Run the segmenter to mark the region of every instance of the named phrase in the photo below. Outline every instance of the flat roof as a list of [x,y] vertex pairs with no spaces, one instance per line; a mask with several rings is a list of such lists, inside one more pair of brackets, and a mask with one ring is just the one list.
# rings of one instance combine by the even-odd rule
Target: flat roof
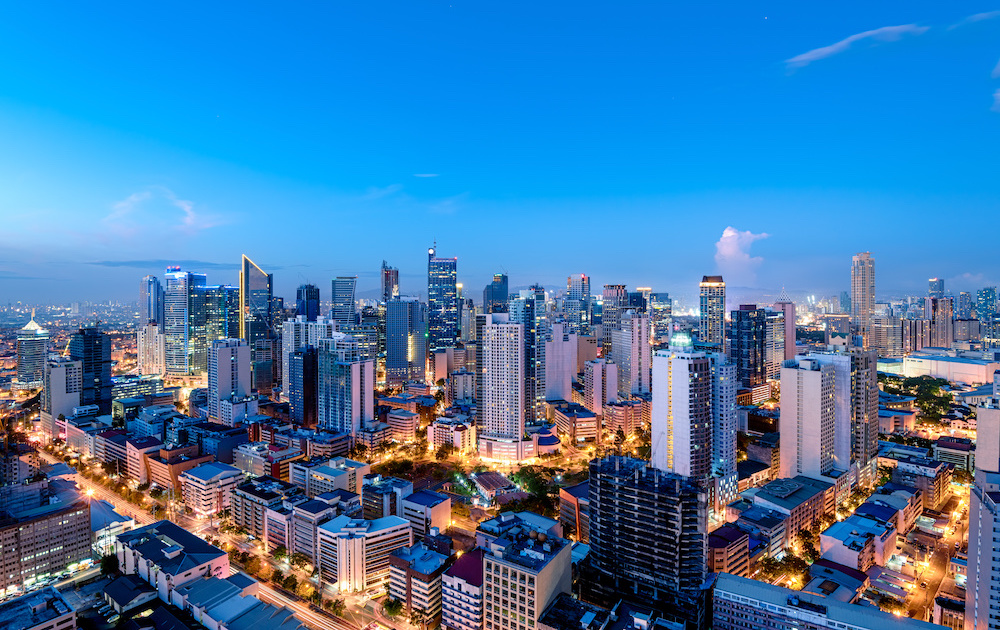
[[408,502],[427,507],[434,507],[449,499],[446,495],[437,492],[426,490],[422,490],[409,495],[404,498],[404,502]]
[[43,624],[65,614],[69,613],[74,610],[54,587],[47,587],[14,599],[0,605],[0,630],[21,630]]

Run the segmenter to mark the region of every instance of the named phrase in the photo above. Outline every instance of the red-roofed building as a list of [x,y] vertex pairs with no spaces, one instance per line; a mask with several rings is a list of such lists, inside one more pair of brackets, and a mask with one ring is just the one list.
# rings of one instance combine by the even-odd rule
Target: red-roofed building
[[481,630],[483,626],[483,568],[485,551],[480,547],[460,556],[454,564],[445,571],[442,577],[442,627],[446,630]]

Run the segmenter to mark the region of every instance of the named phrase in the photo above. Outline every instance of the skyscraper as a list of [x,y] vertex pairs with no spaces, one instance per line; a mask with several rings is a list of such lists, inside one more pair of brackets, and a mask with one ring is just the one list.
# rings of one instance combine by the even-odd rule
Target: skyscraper
[[556,323],[551,325],[545,341],[545,374],[546,400],[560,400],[571,401],[573,394],[572,384],[575,380],[577,372],[578,342],[576,333],[569,332],[568,327],[562,323]]
[[250,348],[246,341],[241,339],[220,339],[212,342],[209,348],[208,359],[208,416],[218,422],[223,416],[221,407],[224,401],[236,402],[241,401],[251,393],[251,369]]
[[74,407],[80,406],[83,383],[82,361],[60,356],[47,361],[44,374],[44,382],[40,404],[40,418],[44,434],[48,440],[59,437],[56,425],[59,415],[70,416]]
[[928,279],[928,296],[932,298],[943,298],[945,295],[944,279],[934,278]]
[[310,345],[296,350],[289,355],[289,375],[286,387],[288,395],[290,420],[306,428],[316,427],[317,419],[318,356],[316,349]]
[[725,350],[725,320],[726,286],[722,276],[704,276],[699,286],[700,292],[700,315],[699,340],[704,343],[720,344],[720,349]]
[[624,401],[636,396],[650,393],[651,361],[651,352],[648,316],[644,313],[629,309],[620,315],[618,329],[612,331],[610,359],[617,365],[618,379],[618,397]]
[[795,305],[783,289],[773,307],[777,311],[783,313],[784,337],[784,360],[789,360],[794,359],[796,348],[796,309]]
[[707,495],[697,484],[682,476],[657,469],[644,460],[615,456],[591,460],[589,472],[589,541],[591,548],[589,563],[595,572],[585,580],[586,598],[612,607],[620,599],[654,607],[669,620],[695,628],[703,627],[706,567]]
[[524,362],[524,404],[526,422],[544,422],[546,418],[545,405],[545,305],[545,295],[542,287],[535,285],[528,289],[519,291],[519,296],[509,301],[510,323],[522,325],[523,348],[525,353]]
[[875,308],[875,276],[874,261],[869,252],[862,252],[853,256],[851,274],[851,322],[855,332],[864,336],[866,347],[869,342],[871,323]]
[[139,326],[143,326],[150,321],[154,321],[162,327],[164,323],[164,291],[158,278],[151,275],[147,275],[141,279],[140,284],[139,311]]
[[70,336],[69,347],[69,357],[75,361],[80,361],[82,371],[80,405],[98,405],[100,414],[110,414],[112,398],[111,363],[111,339],[96,327],[83,327],[76,333]]
[[952,298],[945,298],[927,297],[924,301],[924,316],[930,323],[930,343],[931,347],[950,348],[954,340],[953,309],[953,303]]
[[305,317],[307,321],[314,322],[320,314],[320,291],[317,286],[310,284],[304,284],[299,286],[296,292],[296,316],[301,315]]
[[281,376],[283,387],[283,399],[290,400],[292,385],[290,373],[290,360],[293,353],[308,346],[316,348],[320,339],[331,337],[337,330],[336,323],[324,317],[319,317],[314,321],[308,321],[303,314],[287,320],[282,324],[281,352]]
[[616,285],[608,284],[603,287],[601,315],[603,356],[608,356],[611,351],[611,343],[612,331],[619,328],[621,313],[627,308],[628,300],[628,293],[625,285]]
[[428,351],[433,351],[439,348],[454,346],[458,342],[459,332],[459,316],[457,282],[457,258],[441,258],[436,255],[436,247],[428,248],[428,309],[427,313],[428,333]]
[[387,262],[383,259],[380,274],[381,300],[385,303],[394,298],[399,296],[399,269],[388,266]]
[[976,314],[977,318],[981,321],[990,321],[997,312],[997,292],[996,287],[986,287],[977,291]]
[[34,321],[35,312],[33,308],[31,319],[17,334],[16,357],[16,374],[12,387],[16,389],[25,390],[41,388],[43,384],[49,337],[49,333]]
[[508,279],[507,274],[495,273],[491,283],[485,287],[483,297],[484,312],[489,313],[496,313],[507,312],[508,306]]
[[319,339],[317,357],[317,423],[319,428],[333,432],[345,432],[355,436],[361,427],[372,422],[374,418],[374,361],[362,358],[357,342],[347,335],[337,332],[331,338]]
[[[204,292],[201,306],[204,319],[204,331],[206,351],[213,341],[220,339],[239,338],[240,309],[239,304],[239,291],[237,287],[221,285],[215,286],[195,287],[195,293]],[[195,317],[200,316],[195,312]]]
[[532,444],[524,441],[525,433],[526,384],[525,371],[524,328],[521,324],[511,322],[509,313],[481,314],[482,321],[479,362],[477,367],[482,370],[482,385],[479,404],[481,419],[478,428],[480,456],[484,458],[517,462],[523,460],[528,455],[524,446]]
[[830,363],[824,365],[816,359],[802,358],[798,362],[781,368],[781,380],[782,388],[781,407],[780,478],[791,478],[801,474],[815,478],[830,476],[835,464],[835,438],[836,422],[835,393],[836,367]]
[[767,311],[752,305],[740,305],[739,309],[732,311],[731,357],[737,368],[737,378],[743,387],[752,388],[767,382],[766,341],[766,327]]
[[195,319],[197,301],[195,287],[205,287],[206,275],[181,271],[179,267],[168,267],[165,276],[166,287],[164,297],[164,323],[166,370],[167,374],[173,376],[186,376],[192,373],[191,355],[195,352],[194,343],[196,335],[192,335],[192,324]]
[[705,353],[694,351],[691,337],[679,332],[671,338],[669,350],[658,351],[653,358],[653,390],[651,428],[651,465],[660,470],[671,472],[700,481],[709,478],[712,472],[712,377],[711,362]]
[[265,272],[244,254],[241,260],[240,285],[239,293],[241,317],[240,324],[240,338],[247,341],[253,357],[258,340],[271,338],[272,334],[271,329],[273,294],[273,276]]
[[971,295],[969,292],[963,291],[959,293],[957,300],[955,315],[957,319],[971,319],[973,306]]
[[356,309],[356,287],[357,277],[338,276],[332,282],[332,319],[337,323],[340,331],[355,324],[357,316]]
[[652,338],[656,340],[668,340],[671,332],[672,320],[672,302],[668,293],[650,293],[648,312],[650,316],[650,330]]
[[386,380],[389,385],[398,385],[413,380],[423,380],[426,361],[426,311],[424,305],[415,297],[398,296],[386,303]]
[[567,277],[567,287],[566,296],[563,303],[563,309],[566,320],[572,332],[583,335],[589,335],[592,321],[592,298],[590,288],[590,278],[584,274],[580,274]]
[[737,395],[738,383],[736,366],[722,353],[713,353],[708,355],[711,367],[711,376],[712,398],[711,404],[712,424],[712,474],[715,482],[712,494],[712,508],[717,515],[724,513],[726,505],[735,499],[738,492],[737,457]]
[[139,373],[145,375],[162,375],[165,371],[165,336],[156,322],[150,322],[139,328],[137,335],[137,354]]
[[978,426],[975,479],[970,498],[968,542],[968,561],[965,615],[965,629],[970,630],[995,630],[1000,628],[1000,604],[998,600],[1000,589],[1000,557],[997,553],[997,533],[1000,529],[1000,400],[994,396],[977,409]]

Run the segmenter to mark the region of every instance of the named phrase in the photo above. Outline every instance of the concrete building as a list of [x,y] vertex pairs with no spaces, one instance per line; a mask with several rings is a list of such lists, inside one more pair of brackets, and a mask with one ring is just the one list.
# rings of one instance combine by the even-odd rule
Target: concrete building
[[54,587],[47,587],[0,604],[0,628],[12,630],[69,630],[78,627],[77,622],[76,611]]
[[181,446],[168,446],[153,453],[146,453],[145,461],[149,476],[149,483],[169,492],[176,491],[180,494],[180,475],[184,472],[206,463],[214,461],[214,457],[210,455],[199,455],[197,445]]
[[143,325],[141,324],[137,333],[137,360],[140,373],[146,375],[163,375],[166,369],[165,338],[162,327],[153,321]]
[[479,340],[481,354],[477,354],[478,368],[482,373],[483,386],[478,407],[482,420],[479,426],[479,456],[486,459],[519,462],[533,455],[531,441],[525,438],[525,426],[527,398],[524,335],[524,325],[510,322],[509,314],[496,313],[483,316],[482,334]]
[[595,359],[584,364],[584,398],[583,405],[595,413],[602,413],[604,405],[617,400],[618,365],[606,359]]
[[619,327],[611,332],[611,349],[610,358],[617,366],[618,379],[617,390],[619,398],[628,399],[635,395],[649,394],[651,373],[651,347],[649,341],[649,319],[647,315],[633,310],[627,310],[620,315]]
[[185,506],[193,510],[196,515],[205,516],[219,513],[231,506],[231,494],[234,489],[243,482],[244,474],[241,470],[226,464],[214,462],[208,462],[181,473],[180,478],[182,489],[182,494]]
[[655,468],[699,480],[710,478],[712,471],[712,382],[711,362],[705,353],[693,351],[690,337],[679,333],[672,336],[670,350],[657,352],[653,359],[653,402],[651,436],[652,444],[651,465]]
[[864,337],[866,348],[870,337],[872,321],[875,310],[875,276],[874,261],[869,251],[853,255],[851,273],[851,323],[853,328]]
[[234,426],[234,418],[222,418],[222,410],[219,402],[225,400],[240,401],[246,398],[251,392],[251,349],[246,341],[241,339],[220,339],[212,342],[208,352],[208,409],[209,419],[230,426]]
[[403,516],[403,500],[413,493],[413,484],[409,481],[393,477],[385,477],[375,474],[364,476],[361,495],[364,514],[365,519],[373,520],[389,516]]
[[289,465],[289,481],[302,489],[309,498],[336,490],[344,490],[360,496],[364,477],[370,473],[370,465],[341,457],[329,459],[321,459],[297,460]]
[[553,413],[556,427],[560,434],[566,435],[572,445],[579,445],[585,442],[599,442],[601,437],[601,424],[598,415],[582,406],[574,403],[556,406]]
[[821,481],[802,475],[792,478],[784,478],[773,481],[761,488],[752,491],[752,505],[787,516],[785,527],[789,540],[802,529],[811,529],[822,517],[833,513],[835,506],[835,484]]
[[852,514],[842,521],[836,522],[820,534],[820,554],[824,558],[865,572],[874,565],[884,566],[886,562],[896,551],[897,532],[894,518],[887,523],[858,514]]
[[603,408],[603,427],[609,434],[614,435],[620,431],[627,437],[633,435],[635,430],[643,425],[642,420],[644,401],[638,400],[631,400],[627,401],[614,401],[605,404]]
[[832,365],[825,366],[814,360],[801,359],[797,362],[793,361],[781,369],[782,396],[781,403],[780,477],[789,478],[801,474],[816,478],[827,476],[834,470],[835,408],[834,391],[836,374]]
[[434,628],[441,622],[442,612],[442,575],[451,563],[448,556],[434,551],[421,542],[411,546],[396,549],[389,558],[390,567],[388,593],[390,597],[402,602],[410,616],[418,615],[422,623]]
[[796,308],[794,304],[783,289],[773,307],[774,310],[783,314],[782,322],[784,329],[784,351],[783,356],[784,360],[792,360],[795,356],[796,322]]
[[997,554],[997,533],[1000,529],[1000,399],[994,398],[977,408],[978,421],[977,444],[977,461],[974,484],[971,491],[969,514],[967,579],[965,607],[965,630],[993,630],[1000,627],[1000,561]]
[[484,610],[483,592],[484,574],[484,549],[477,547],[459,557],[442,575],[442,627],[446,630],[483,630]]
[[559,489],[559,520],[567,537],[579,542],[585,543],[589,542],[589,480],[573,486]]
[[722,276],[704,276],[699,286],[700,292],[700,315],[699,340],[704,343],[719,344],[721,348],[725,348],[725,312],[726,286]]
[[342,594],[364,591],[387,582],[390,574],[390,558],[397,549],[412,546],[412,533],[410,523],[399,516],[389,516],[373,520],[357,519],[341,515],[321,525],[318,532],[318,539],[320,570],[323,581],[334,585]]
[[296,446],[284,447],[263,442],[249,442],[238,445],[234,451],[234,465],[251,477],[269,476],[285,481],[289,480],[289,466],[293,462],[304,458],[304,453]]
[[750,569],[749,558],[749,535],[735,526],[727,524],[720,527],[709,534],[707,544],[708,570],[713,573],[726,573],[743,577],[748,577]]
[[470,421],[457,418],[439,417],[428,428],[427,440],[435,449],[445,445],[451,445],[458,453],[469,453],[476,449],[475,429]]
[[163,445],[161,440],[155,437],[146,437],[144,438],[130,438],[126,440],[126,449],[127,475],[138,484],[148,483],[150,480],[148,462],[148,454],[157,453]]
[[329,431],[349,433],[354,438],[362,426],[374,421],[374,360],[363,358],[357,342],[347,335],[337,332],[333,338],[320,339],[318,343],[318,400],[317,407],[318,427]]
[[388,413],[386,419],[391,431],[392,438],[398,442],[413,442],[416,438],[416,432],[420,422],[420,416],[416,413],[402,409],[395,409]]
[[576,332],[571,332],[567,325],[560,323],[553,323],[545,339],[544,363],[545,377],[545,400],[570,400],[572,396],[572,384],[577,373],[578,340]]
[[433,528],[443,531],[447,530],[451,523],[451,498],[443,494],[428,490],[422,490],[410,494],[402,499],[401,505],[402,509],[401,515],[410,522],[413,529],[414,537],[419,540],[430,534]]
[[950,495],[950,485],[952,477],[953,465],[924,458],[916,457],[905,457],[896,460],[896,464],[892,471],[892,481],[898,484],[914,487],[921,491],[924,508],[937,509]]
[[239,485],[230,492],[231,512],[234,525],[243,529],[258,539],[264,539],[266,535],[266,521],[265,514],[267,509],[280,506],[285,499],[301,492],[296,486],[272,477],[265,476],[249,480]]
[[339,330],[336,322],[325,317],[317,316],[314,321],[310,321],[307,316],[299,314],[293,319],[288,319],[283,322],[281,329],[282,336],[281,353],[281,381],[283,390],[282,395],[283,400],[289,400],[289,385],[292,381],[291,374],[291,358],[294,353],[308,347],[317,348],[320,339],[333,337]]
[[81,405],[83,366],[81,361],[76,361],[63,357],[47,360],[43,378],[43,388],[40,401],[40,419],[43,432],[47,440],[60,437],[56,424],[59,416],[67,417],[73,414],[73,409]]

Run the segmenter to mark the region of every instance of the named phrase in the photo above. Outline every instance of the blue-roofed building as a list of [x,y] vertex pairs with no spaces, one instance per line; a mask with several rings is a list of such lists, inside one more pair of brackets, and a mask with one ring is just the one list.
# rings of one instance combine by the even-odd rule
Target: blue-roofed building
[[197,514],[202,516],[216,514],[231,507],[231,495],[233,490],[244,481],[245,475],[240,469],[224,463],[216,462],[207,462],[183,472],[180,476],[182,487],[182,494],[185,505]]
[[203,577],[178,588],[174,591],[171,603],[189,612],[207,628],[224,628],[228,630],[258,630],[261,626],[270,630],[297,630],[303,627],[290,609],[262,602],[254,596],[259,588],[258,582],[238,573],[227,578]]
[[134,518],[122,515],[115,511],[115,506],[108,502],[94,498],[90,502],[91,530],[94,551],[100,557],[113,553],[115,549],[115,544],[119,535],[135,528],[135,522]]
[[451,557],[436,552],[421,542],[409,547],[405,547],[395,550],[390,557],[389,596],[403,602],[409,614],[422,612],[427,623],[427,627],[434,627],[441,621],[442,605],[442,574],[451,564]]
[[865,572],[874,565],[882,566],[896,552],[897,540],[897,532],[894,519],[885,522],[855,513],[844,520],[833,524],[820,534],[820,554],[824,558]]
[[405,497],[402,501],[402,516],[410,522],[413,528],[414,536],[418,539],[422,539],[430,533],[432,528],[436,528],[440,531],[448,530],[451,520],[451,498],[443,494],[427,490],[422,490]]

